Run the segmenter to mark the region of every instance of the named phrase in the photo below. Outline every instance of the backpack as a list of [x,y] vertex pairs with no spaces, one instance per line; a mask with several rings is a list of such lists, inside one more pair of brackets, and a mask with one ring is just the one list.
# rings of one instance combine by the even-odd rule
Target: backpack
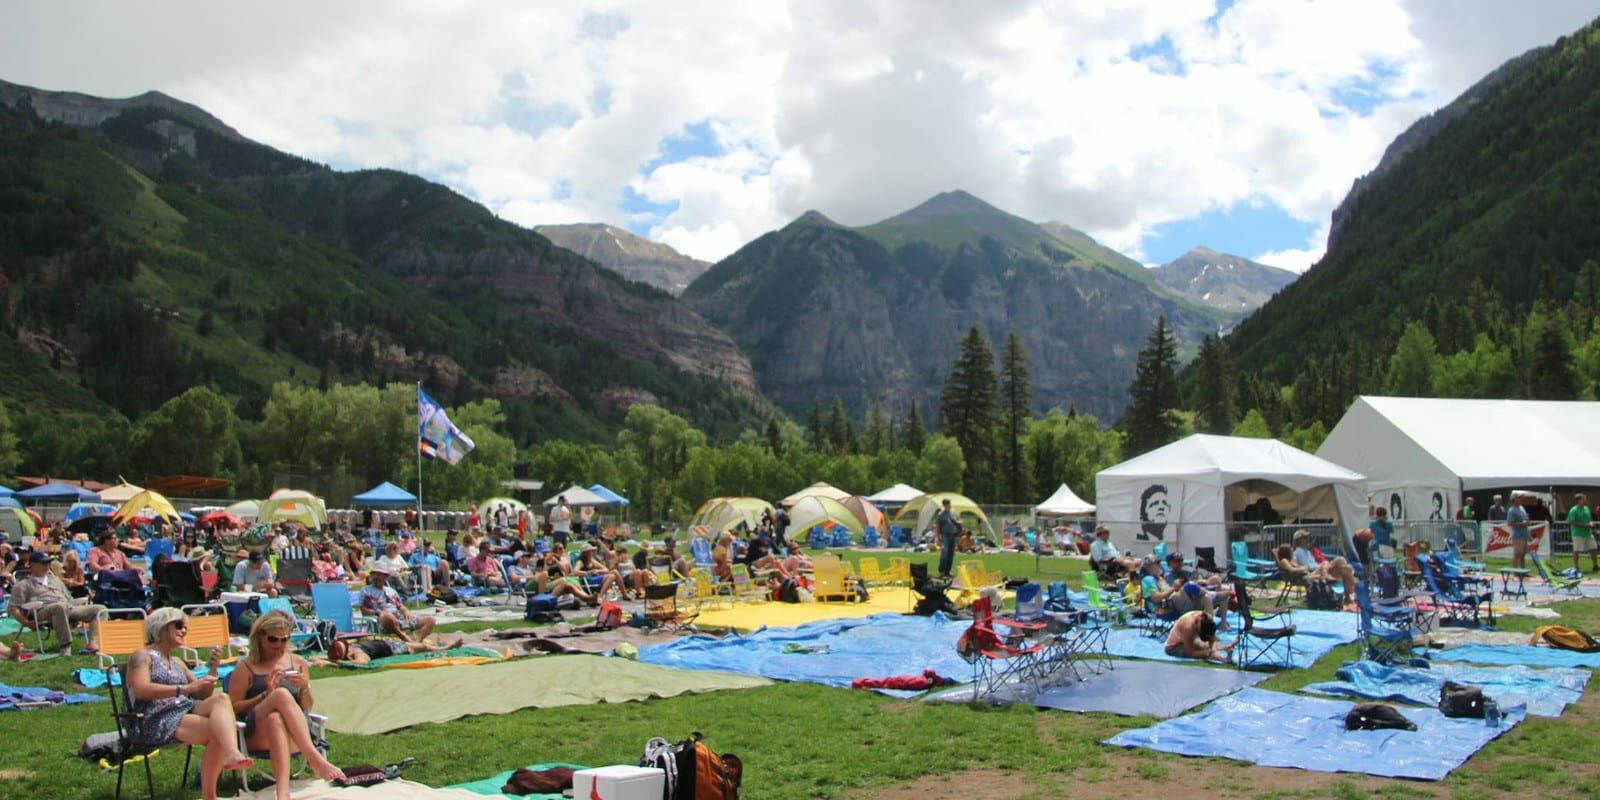
[[743,761],[731,752],[718,756],[703,744],[701,734],[697,732],[675,746],[663,738],[655,737],[647,742],[639,766],[660,769],[665,773],[663,800],[737,800],[742,779]]
[[1447,680],[1441,687],[1438,709],[1444,716],[1453,718],[1462,717],[1483,719],[1485,715],[1484,706],[1484,696],[1480,688],[1455,683]]
[[1417,725],[1405,717],[1400,711],[1389,705],[1369,703],[1355,705],[1345,716],[1345,729],[1353,730],[1402,729],[1412,731],[1417,731]]
[[1530,645],[1542,641],[1551,647],[1587,653],[1600,652],[1600,641],[1582,631],[1561,626],[1539,626],[1531,636]]
[[559,610],[556,598],[552,595],[545,593],[540,593],[528,596],[525,608],[525,620],[530,622],[545,623],[563,622],[564,618]]
[[1322,580],[1309,580],[1306,586],[1306,604],[1309,609],[1335,610],[1339,609],[1340,605],[1337,597],[1333,591],[1331,582]]
[[429,593],[429,599],[439,601],[452,605],[457,603],[461,600],[452,587],[435,587]]
[[781,602],[788,603],[797,603],[801,602],[799,594],[799,585],[793,578],[784,579],[776,593],[776,599]]
[[614,628],[621,627],[624,623],[621,606],[615,602],[607,601],[601,604],[596,619],[595,625],[606,628]]

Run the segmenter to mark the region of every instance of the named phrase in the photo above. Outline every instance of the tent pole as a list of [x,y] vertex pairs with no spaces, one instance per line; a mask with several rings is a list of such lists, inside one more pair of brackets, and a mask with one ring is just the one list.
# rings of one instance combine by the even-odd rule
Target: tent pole
[[[416,494],[417,498],[416,508],[419,526],[419,531],[421,527],[422,501],[423,493],[422,476],[421,433],[420,419],[419,421],[416,445],[414,449],[416,454],[417,464],[418,489]],[[421,382],[417,381],[417,388],[420,395],[421,390]]]

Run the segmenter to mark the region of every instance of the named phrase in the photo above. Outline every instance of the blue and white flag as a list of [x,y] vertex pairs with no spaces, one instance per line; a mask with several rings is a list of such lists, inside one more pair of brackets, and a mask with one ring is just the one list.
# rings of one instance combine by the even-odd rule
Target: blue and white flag
[[417,390],[419,451],[426,457],[441,460],[453,465],[474,448],[476,444],[449,420],[442,406],[430,396],[419,385]]

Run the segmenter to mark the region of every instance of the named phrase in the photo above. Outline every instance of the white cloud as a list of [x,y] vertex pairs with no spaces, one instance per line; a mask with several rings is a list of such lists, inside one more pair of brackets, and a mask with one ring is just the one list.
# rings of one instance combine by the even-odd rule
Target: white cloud
[[[950,188],[964,188],[1024,217],[1066,221],[1135,256],[1156,226],[1247,203],[1267,202],[1322,230],[1304,248],[1294,241],[1260,259],[1301,267],[1322,250],[1328,216],[1355,177],[1373,168],[1385,145],[1419,115],[1442,105],[1500,62],[1582,26],[1595,12],[1591,1],[1239,0],[1219,14],[1214,0],[1101,0],[971,3],[954,0],[834,0],[830,2],[427,2],[285,2],[222,7],[192,2],[22,2],[0,6],[0,79],[119,97],[155,88],[205,107],[245,134],[279,148],[342,166],[383,166],[416,171],[446,183],[523,225],[581,220],[646,224],[653,236],[698,257],[714,259],[812,207],[851,225],[876,221]],[[718,151],[662,164],[663,142],[709,121]]]
[[1311,237],[1304,248],[1287,248],[1265,252],[1255,256],[1251,260],[1297,273],[1303,273],[1318,261],[1325,253],[1330,224],[1324,223]]

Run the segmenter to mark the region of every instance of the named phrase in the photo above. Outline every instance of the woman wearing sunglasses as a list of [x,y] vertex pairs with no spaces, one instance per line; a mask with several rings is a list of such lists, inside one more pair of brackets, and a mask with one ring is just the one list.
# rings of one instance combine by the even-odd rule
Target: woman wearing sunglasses
[[155,747],[174,741],[204,747],[200,771],[202,797],[206,800],[216,800],[218,777],[223,770],[248,769],[254,762],[238,750],[233,709],[226,696],[213,693],[216,683],[214,662],[210,675],[196,679],[175,651],[183,645],[187,632],[185,617],[178,609],[167,607],[153,611],[145,621],[145,639],[148,647],[132,654],[126,673],[127,685],[133,711],[141,716],[131,736],[136,746]]
[[228,692],[235,713],[245,724],[245,739],[248,751],[270,753],[277,800],[288,800],[290,796],[291,759],[294,753],[302,753],[315,776],[329,781],[344,779],[343,772],[328,761],[312,740],[306,716],[314,702],[307,661],[291,651],[290,637],[295,623],[283,611],[272,611],[257,618],[251,627],[249,656],[239,661],[229,679]]

